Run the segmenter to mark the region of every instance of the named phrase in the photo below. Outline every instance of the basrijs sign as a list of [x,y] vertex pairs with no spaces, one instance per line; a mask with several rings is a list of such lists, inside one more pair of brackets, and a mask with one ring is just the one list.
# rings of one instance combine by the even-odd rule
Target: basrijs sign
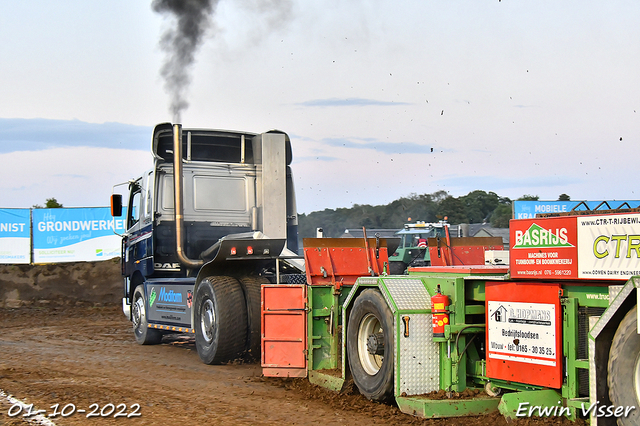
[[578,243],[575,216],[567,217],[544,218],[511,220],[510,225],[510,240],[511,244],[510,257],[510,268],[512,277],[532,279],[568,279],[577,277],[577,247]]
[[523,248],[549,248],[574,247],[574,245],[569,243],[566,228],[547,229],[541,226],[536,223],[532,223],[526,231],[516,230],[515,235],[516,240],[512,248],[516,249]]

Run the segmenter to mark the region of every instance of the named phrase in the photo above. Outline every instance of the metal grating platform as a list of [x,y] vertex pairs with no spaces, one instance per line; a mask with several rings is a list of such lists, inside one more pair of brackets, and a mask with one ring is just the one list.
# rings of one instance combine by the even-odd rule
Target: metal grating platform
[[426,310],[430,309],[430,304],[431,298],[421,279],[382,279],[384,285],[388,291],[390,298],[396,303],[389,306],[394,310],[419,310]]
[[396,381],[396,395],[418,395],[439,390],[439,345],[433,341],[432,314],[399,314],[409,317],[409,337],[404,337],[402,319],[399,317],[400,325],[397,341],[398,347],[397,352],[399,360],[399,375]]

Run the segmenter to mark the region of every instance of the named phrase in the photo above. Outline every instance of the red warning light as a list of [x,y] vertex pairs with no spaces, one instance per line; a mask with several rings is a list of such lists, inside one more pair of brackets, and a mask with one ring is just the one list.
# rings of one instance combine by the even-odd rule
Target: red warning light
[[250,246],[248,246],[247,249],[247,255],[252,255],[253,253],[253,248]]
[[236,247],[232,247],[230,251],[231,256],[232,255],[236,255],[237,252]]

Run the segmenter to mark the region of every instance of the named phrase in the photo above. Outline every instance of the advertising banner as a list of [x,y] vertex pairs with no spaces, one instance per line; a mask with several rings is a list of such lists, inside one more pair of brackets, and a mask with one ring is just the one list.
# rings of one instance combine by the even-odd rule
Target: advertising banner
[[510,255],[511,273],[513,278],[535,278],[539,279],[578,278],[578,257],[577,253],[578,242],[576,226],[576,217],[557,217],[547,218],[514,220],[510,221],[510,240],[511,248]]
[[521,282],[488,282],[485,287],[486,297],[487,342],[487,377],[532,384],[554,388],[561,388],[562,378],[561,314],[559,284]]
[[[592,210],[599,206],[603,201],[598,201],[513,201],[513,218],[518,219],[535,218],[536,214],[557,213],[567,213],[580,204],[584,203]],[[640,201],[636,200],[608,200],[606,201],[611,209],[616,209],[627,203],[629,208],[636,208],[640,207]],[[586,210],[585,206],[579,206],[578,210]],[[608,209],[607,205],[603,205],[599,209]]]
[[0,209],[0,264],[26,264],[30,263],[30,255],[31,251],[30,242],[30,209]]
[[579,267],[578,278],[628,279],[632,276],[640,275],[640,213],[581,217],[577,217],[578,231],[578,240],[580,244],[578,248]]
[[510,241],[511,245],[510,258],[511,274],[513,278],[550,279],[613,279],[626,280],[633,276],[640,275],[640,213],[617,213],[619,214],[584,216],[566,216],[546,218],[511,220],[510,225]]
[[123,233],[125,229],[125,218],[112,218],[109,207],[100,207],[96,208],[71,208],[33,209],[33,263],[52,263],[86,261],[98,261],[121,256],[121,238],[113,232]]
[[146,287],[149,309],[148,307],[148,319],[159,323],[184,325],[189,326],[191,323],[191,313],[193,298],[193,281],[186,285],[174,284],[148,284]]

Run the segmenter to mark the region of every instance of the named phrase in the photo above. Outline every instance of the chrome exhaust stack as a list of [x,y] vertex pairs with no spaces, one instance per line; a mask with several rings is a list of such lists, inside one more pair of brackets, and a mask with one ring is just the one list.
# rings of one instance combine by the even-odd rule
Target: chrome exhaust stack
[[187,268],[197,268],[203,265],[203,260],[193,260],[188,258],[184,250],[184,217],[183,194],[182,137],[182,128],[181,124],[173,124],[173,154],[174,198],[174,211],[175,223],[176,245],[176,254],[180,263]]

